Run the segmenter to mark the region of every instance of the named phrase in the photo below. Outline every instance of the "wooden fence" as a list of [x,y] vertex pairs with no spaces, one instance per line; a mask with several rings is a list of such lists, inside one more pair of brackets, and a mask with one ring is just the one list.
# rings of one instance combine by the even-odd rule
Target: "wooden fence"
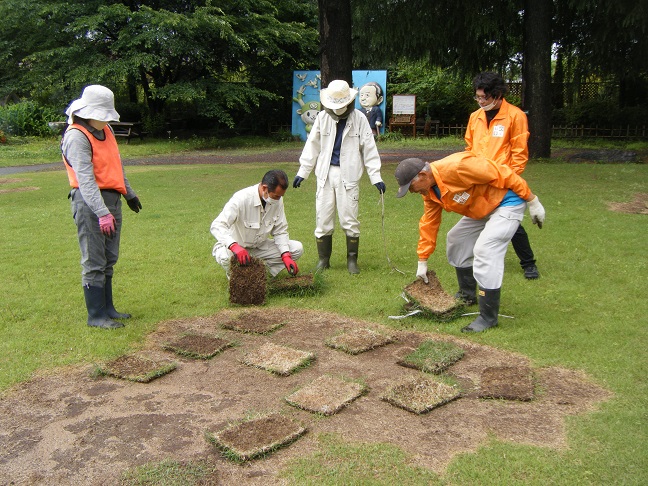
[[[591,127],[581,125],[579,126],[552,126],[552,138],[596,138],[619,139],[648,139],[648,126],[639,126],[601,127],[597,126]],[[466,125],[433,123],[427,127],[423,122],[417,122],[417,136],[426,136],[439,137],[454,136],[463,137],[466,130]]]

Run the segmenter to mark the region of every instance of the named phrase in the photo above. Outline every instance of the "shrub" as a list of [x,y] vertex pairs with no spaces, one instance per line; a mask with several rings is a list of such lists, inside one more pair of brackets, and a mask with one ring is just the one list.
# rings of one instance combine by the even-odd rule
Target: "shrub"
[[0,107],[0,129],[11,135],[22,136],[50,136],[52,132],[48,126],[48,122],[55,121],[59,121],[62,117],[58,112],[48,107],[44,107],[33,101],[25,101],[18,103]]
[[7,138],[4,132],[5,131],[0,130],[0,143],[7,143]]

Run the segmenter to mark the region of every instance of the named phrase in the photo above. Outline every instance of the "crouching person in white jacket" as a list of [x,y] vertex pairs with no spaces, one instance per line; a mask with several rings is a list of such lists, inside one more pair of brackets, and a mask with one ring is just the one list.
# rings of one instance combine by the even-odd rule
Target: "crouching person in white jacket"
[[264,175],[260,183],[241,190],[235,193],[212,224],[210,231],[217,241],[213,248],[212,253],[217,263],[223,267],[229,280],[231,256],[235,255],[242,266],[250,263],[250,256],[264,261],[272,278],[285,269],[293,276],[299,272],[296,262],[303,254],[303,246],[301,242],[289,239],[288,226],[284,210],[283,197],[288,187],[288,178],[283,170],[271,170]]

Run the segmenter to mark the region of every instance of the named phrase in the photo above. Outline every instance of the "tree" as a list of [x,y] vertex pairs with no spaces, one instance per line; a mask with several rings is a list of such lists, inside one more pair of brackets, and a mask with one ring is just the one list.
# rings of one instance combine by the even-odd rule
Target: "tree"
[[[150,117],[161,116],[172,104],[198,116],[215,120],[232,127],[240,114],[252,112],[265,100],[277,100],[278,96],[264,86],[263,80],[271,81],[278,69],[285,71],[313,54],[316,48],[315,11],[311,0],[222,0],[217,8],[209,2],[189,2],[184,0],[107,2],[95,0],[71,4],[58,0],[26,0],[38,23],[48,25],[54,35],[50,41],[21,54],[21,61],[16,57],[11,70],[22,95],[37,95],[61,104],[77,96],[84,84],[99,83],[113,87],[119,97],[137,97],[146,103]],[[292,21],[293,11],[301,21]],[[313,19],[310,24],[304,22],[305,17]]]
[[344,79],[352,86],[352,50],[351,7],[350,0],[318,0],[319,12],[320,54],[320,67],[322,86],[328,86],[329,82],[335,79]]
[[523,95],[523,106],[528,112],[530,137],[529,138],[529,156],[533,158],[540,157],[549,158],[551,149],[551,112],[552,108],[551,97],[551,33],[550,28],[552,16],[552,0],[525,0],[524,21],[524,32]]

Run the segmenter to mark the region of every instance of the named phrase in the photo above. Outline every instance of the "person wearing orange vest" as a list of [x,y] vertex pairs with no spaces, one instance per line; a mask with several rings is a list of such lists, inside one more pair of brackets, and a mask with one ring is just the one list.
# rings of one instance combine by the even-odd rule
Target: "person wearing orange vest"
[[471,304],[477,303],[476,287],[479,288],[479,315],[470,325],[463,328],[463,332],[479,332],[497,325],[500,302],[500,293],[504,271],[504,260],[509,242],[523,218],[525,209],[529,208],[532,222],[541,228],[545,218],[545,210],[526,182],[509,167],[468,152],[459,152],[434,162],[429,163],[417,158],[405,159],[398,164],[395,175],[399,185],[398,197],[402,197],[411,191],[423,195],[424,213],[419,222],[418,262],[417,277],[428,283],[427,270],[427,260],[435,250],[443,210],[459,213],[464,216],[447,234],[447,260],[454,268],[472,268],[471,279],[459,279],[459,296]]
[[[493,72],[484,72],[476,76],[473,81],[473,87],[475,91],[475,99],[481,108],[471,113],[465,136],[466,150],[512,168],[518,175],[522,175],[528,161],[528,147],[527,143],[529,136],[527,117],[524,112],[504,99],[509,89],[502,77]],[[527,233],[521,224],[511,241],[524,273],[525,278],[530,280],[539,278],[539,273]],[[471,269],[458,269],[458,272],[469,272]]]
[[110,329],[123,327],[123,323],[115,320],[129,318],[130,314],[118,312],[113,305],[112,284],[114,268],[118,258],[122,220],[121,197],[124,196],[130,209],[137,213],[142,207],[138,197],[131,187],[125,175],[115,137],[107,122],[119,120],[119,115],[115,109],[113,92],[104,86],[90,85],[84,89],[81,97],[70,104],[66,111],[68,125],[61,142],[63,160],[71,188],[68,197],[71,201],[71,210],[77,229],[78,240],[81,253],[82,282],[88,315],[87,322],[89,326]]

